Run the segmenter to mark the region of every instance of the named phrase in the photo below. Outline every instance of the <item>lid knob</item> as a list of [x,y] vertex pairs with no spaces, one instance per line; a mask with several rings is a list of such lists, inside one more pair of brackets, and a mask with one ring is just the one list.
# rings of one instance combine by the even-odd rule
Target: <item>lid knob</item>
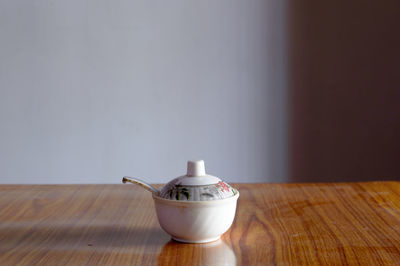
[[202,176],[206,175],[205,170],[205,165],[203,160],[197,160],[195,161],[188,161],[187,166],[187,176],[192,177],[198,176]]

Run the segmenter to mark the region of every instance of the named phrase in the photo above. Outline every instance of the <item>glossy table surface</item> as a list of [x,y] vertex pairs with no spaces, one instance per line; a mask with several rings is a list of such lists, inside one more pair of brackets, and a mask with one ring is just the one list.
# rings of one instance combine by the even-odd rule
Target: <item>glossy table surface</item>
[[150,193],[135,185],[0,185],[0,265],[42,265],[192,265],[301,265],[320,264],[339,265],[347,264],[362,265],[400,265],[400,182],[371,182],[367,183],[294,184],[233,184],[240,192],[236,218],[230,230],[218,241],[206,244],[183,244],[175,242],[159,227]]

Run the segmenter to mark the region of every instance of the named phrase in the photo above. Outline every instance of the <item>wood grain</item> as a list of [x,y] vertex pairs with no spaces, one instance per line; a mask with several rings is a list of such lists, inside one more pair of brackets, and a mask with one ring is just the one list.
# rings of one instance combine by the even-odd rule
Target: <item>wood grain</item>
[[231,229],[217,242],[206,244],[183,244],[172,241],[159,227],[150,193],[134,185],[4,185],[0,186],[0,265],[42,265],[192,265],[329,265],[395,265],[400,263],[400,184],[396,182],[371,182],[367,183],[306,184],[235,184],[241,194],[235,221]]

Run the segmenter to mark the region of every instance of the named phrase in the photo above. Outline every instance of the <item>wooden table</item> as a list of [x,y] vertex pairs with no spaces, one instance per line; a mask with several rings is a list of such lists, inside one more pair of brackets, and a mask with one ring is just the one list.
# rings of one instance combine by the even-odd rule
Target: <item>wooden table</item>
[[294,265],[326,264],[335,265],[351,264],[380,265],[400,264],[400,182],[373,182],[369,183],[302,184],[234,184],[240,191],[236,220],[230,230],[217,242],[206,244],[183,244],[172,241],[159,227],[150,193],[135,185],[0,185],[0,265],[13,265],[18,263],[24,265],[44,264],[53,265],[105,265],[205,265],[267,265],[271,264]]

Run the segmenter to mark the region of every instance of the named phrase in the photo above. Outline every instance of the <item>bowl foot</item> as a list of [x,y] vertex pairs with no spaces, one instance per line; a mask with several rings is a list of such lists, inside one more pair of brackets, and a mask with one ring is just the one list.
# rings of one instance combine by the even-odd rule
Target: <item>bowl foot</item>
[[205,239],[197,240],[189,240],[181,239],[174,237],[172,237],[172,239],[179,242],[188,243],[204,243],[216,241],[220,239],[220,236],[217,236],[219,237]]

